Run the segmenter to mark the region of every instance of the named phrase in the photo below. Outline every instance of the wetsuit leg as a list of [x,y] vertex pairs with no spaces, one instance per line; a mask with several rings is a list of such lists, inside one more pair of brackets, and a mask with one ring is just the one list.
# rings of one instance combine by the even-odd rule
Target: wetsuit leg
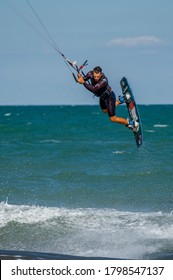
[[124,118],[117,117],[116,114],[116,107],[115,105],[116,97],[114,92],[111,92],[109,96],[103,98],[102,96],[100,99],[100,106],[104,113],[107,113],[108,112],[109,117],[112,122],[120,123],[121,124],[128,125],[128,121]]
[[111,117],[115,115],[115,111],[116,109],[115,105],[116,97],[114,92],[112,91],[108,97],[108,95],[103,97],[100,97],[100,106],[102,110],[104,113],[108,113],[109,117]]
[[108,98],[107,101],[108,114],[110,118],[111,121],[114,122],[126,125],[128,125],[128,121],[124,118],[117,117],[116,114],[116,107],[115,105],[116,97],[114,93],[115,92],[111,92],[111,93]]
[[108,113],[107,99],[106,101],[106,99],[101,97],[99,100],[100,106],[102,110],[104,113]]
[[116,115],[116,109],[115,105],[116,97],[114,92],[113,93],[113,90],[107,98],[107,105],[108,113],[109,117],[111,117],[115,115]]

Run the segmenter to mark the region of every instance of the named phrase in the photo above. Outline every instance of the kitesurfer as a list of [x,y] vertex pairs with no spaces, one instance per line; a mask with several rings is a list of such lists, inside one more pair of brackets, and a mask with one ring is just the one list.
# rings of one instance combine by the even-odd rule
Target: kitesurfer
[[96,66],[93,70],[88,72],[85,76],[79,73],[78,76],[78,80],[77,78],[78,83],[83,84],[85,88],[91,92],[96,96],[99,97],[99,101],[101,109],[102,109],[103,113],[108,114],[110,121],[125,125],[126,126],[134,131],[136,131],[139,125],[138,122],[136,122],[120,117],[116,116],[116,107],[121,104],[125,102],[124,97],[120,95],[116,100],[116,96],[112,89],[109,85],[107,77],[104,74],[100,66]]

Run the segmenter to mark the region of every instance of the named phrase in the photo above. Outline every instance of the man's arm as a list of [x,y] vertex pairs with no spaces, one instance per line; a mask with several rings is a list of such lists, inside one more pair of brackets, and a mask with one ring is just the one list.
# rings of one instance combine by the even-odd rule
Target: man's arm
[[108,82],[105,76],[103,79],[102,79],[95,85],[93,85],[86,82],[90,79],[91,79],[92,75],[92,72],[91,71],[87,73],[85,77],[84,77],[80,74],[78,74],[78,81],[79,83],[84,85],[90,92],[95,93],[100,89],[103,87],[107,86]]
[[105,78],[103,79],[95,85],[87,84],[89,83],[85,82],[83,83],[84,87],[88,89],[90,91],[94,93],[95,93],[103,87],[105,87],[107,84],[107,79]]

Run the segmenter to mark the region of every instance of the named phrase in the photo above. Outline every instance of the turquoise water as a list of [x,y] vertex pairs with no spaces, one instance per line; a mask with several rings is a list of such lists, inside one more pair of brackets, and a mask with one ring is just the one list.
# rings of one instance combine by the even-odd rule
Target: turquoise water
[[[124,126],[109,122],[108,117],[100,112],[100,108],[96,106],[4,106],[0,107],[0,164],[1,168],[0,185],[0,250],[21,250],[90,256],[122,258],[140,258],[151,257],[155,254],[165,255],[173,251],[173,174],[172,170],[173,134],[173,105],[162,105],[144,106],[140,105],[139,109],[143,125],[144,143],[140,149],[136,148],[133,134]],[[127,112],[124,105],[117,109],[117,115],[127,117]]]

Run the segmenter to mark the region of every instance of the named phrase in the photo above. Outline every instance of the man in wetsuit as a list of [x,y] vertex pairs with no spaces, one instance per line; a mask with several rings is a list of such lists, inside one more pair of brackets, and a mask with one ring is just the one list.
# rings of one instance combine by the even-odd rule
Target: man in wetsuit
[[131,121],[127,119],[116,116],[116,107],[121,104],[125,102],[124,97],[119,97],[116,101],[116,97],[115,94],[112,90],[108,83],[108,81],[106,77],[102,71],[101,67],[98,66],[93,69],[93,71],[88,72],[84,77],[80,74],[78,74],[78,82],[81,84],[99,98],[100,104],[100,106],[103,112],[108,114],[111,121],[114,122],[125,125],[126,126],[134,131],[138,129],[139,124],[137,122]]

